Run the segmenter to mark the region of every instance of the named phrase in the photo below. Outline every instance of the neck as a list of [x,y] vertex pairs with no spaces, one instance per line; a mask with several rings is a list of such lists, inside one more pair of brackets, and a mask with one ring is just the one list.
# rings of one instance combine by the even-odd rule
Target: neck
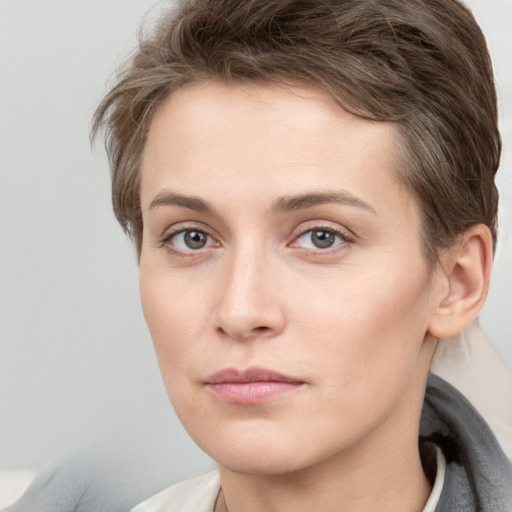
[[238,475],[221,469],[221,480],[227,512],[307,512],[320,509],[324,512],[360,512],[378,509],[383,512],[421,512],[431,491],[431,486],[424,474],[418,453],[415,453],[414,462],[403,457],[393,460],[373,460],[366,463],[360,460],[355,464],[350,461],[331,460],[322,464],[322,468],[313,468],[286,475]]

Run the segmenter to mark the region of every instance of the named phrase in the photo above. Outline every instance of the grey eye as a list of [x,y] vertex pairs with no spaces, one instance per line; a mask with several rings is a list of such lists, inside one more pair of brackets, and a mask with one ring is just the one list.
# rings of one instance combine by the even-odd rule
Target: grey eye
[[312,249],[327,249],[345,242],[344,238],[334,231],[323,229],[312,229],[314,230],[309,230],[302,234],[298,239],[298,245],[305,248]]
[[202,231],[194,229],[189,229],[178,232],[167,239],[171,245],[180,251],[185,252],[197,251],[214,245],[214,239],[206,233]]
[[337,235],[332,232],[324,230],[316,230],[311,232],[311,241],[314,246],[322,249],[331,247],[336,241]]
[[205,247],[208,241],[208,235],[200,231],[194,230],[189,230],[184,232],[184,242],[189,249],[193,249],[197,250]]

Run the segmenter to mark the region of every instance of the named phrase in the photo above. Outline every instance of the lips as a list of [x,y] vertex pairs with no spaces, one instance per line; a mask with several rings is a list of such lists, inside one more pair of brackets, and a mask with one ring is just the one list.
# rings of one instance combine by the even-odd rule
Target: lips
[[236,370],[231,368],[222,370],[212,375],[205,381],[208,391],[212,393],[215,397],[228,403],[249,405],[263,403],[277,398],[283,395],[294,391],[303,386],[304,382],[292,377],[267,369],[254,367],[243,371]]

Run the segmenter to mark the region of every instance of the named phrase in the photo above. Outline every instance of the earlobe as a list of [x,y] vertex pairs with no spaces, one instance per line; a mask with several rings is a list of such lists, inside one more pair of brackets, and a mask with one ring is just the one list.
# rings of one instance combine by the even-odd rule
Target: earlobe
[[478,315],[486,299],[492,264],[492,238],[489,228],[483,224],[479,224],[468,229],[462,236],[456,246],[446,254],[441,266],[442,278],[445,282],[437,300],[437,308],[431,320],[428,331],[432,336],[442,339],[452,337],[470,325]]

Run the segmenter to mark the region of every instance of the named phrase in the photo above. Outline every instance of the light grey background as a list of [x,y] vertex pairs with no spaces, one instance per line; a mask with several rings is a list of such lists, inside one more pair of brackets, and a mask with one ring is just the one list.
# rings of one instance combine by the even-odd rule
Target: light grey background
[[[179,477],[205,470],[212,464],[190,441],[170,409],[139,305],[137,267],[134,252],[113,218],[110,207],[109,175],[101,144],[91,153],[88,140],[91,114],[106,90],[107,80],[133,45],[142,18],[151,8],[150,19],[171,3],[148,0],[0,0],[0,415],[0,468],[42,466],[83,450],[96,454],[123,452],[134,460],[150,456],[174,459]],[[498,182],[501,191],[500,238],[490,296],[481,321],[508,365],[512,368],[512,267],[512,75],[511,0],[473,0],[468,2],[485,31],[494,60],[500,98],[502,133],[505,147]]]

